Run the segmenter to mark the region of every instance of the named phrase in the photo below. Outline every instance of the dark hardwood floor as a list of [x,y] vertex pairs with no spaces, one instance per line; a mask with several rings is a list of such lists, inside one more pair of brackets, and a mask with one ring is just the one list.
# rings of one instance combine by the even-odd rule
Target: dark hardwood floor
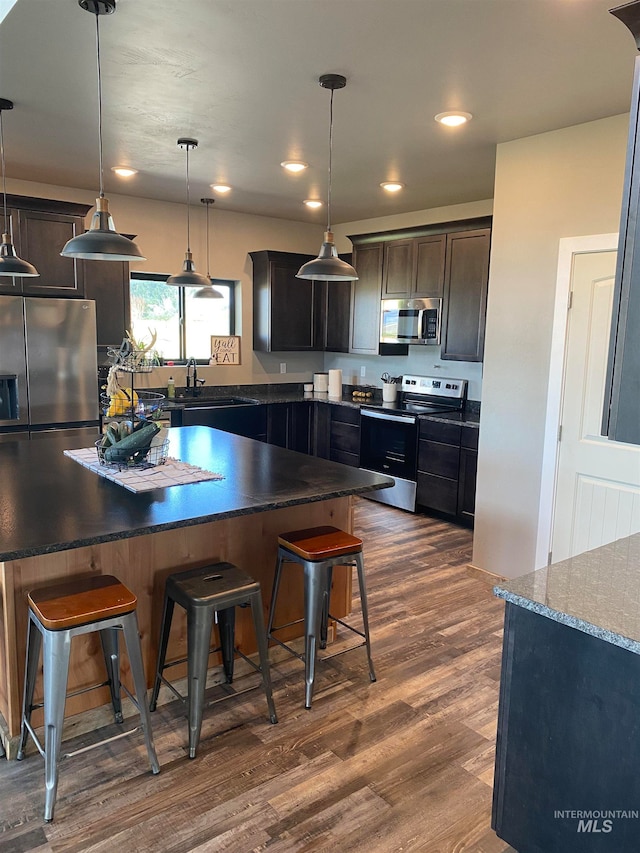
[[[374,661],[379,681],[370,684],[362,647],[320,664],[312,711],[304,710],[302,664],[288,656],[271,666],[279,724],[269,724],[262,690],[253,690],[216,705],[206,711],[198,757],[186,758],[186,724],[180,703],[168,696],[152,717],[161,773],[151,776],[139,735],[117,740],[62,762],[55,820],[49,825],[42,821],[44,784],[42,760],[33,747],[23,762],[0,760],[0,849],[3,853],[97,851],[131,853],[206,851],[244,853],[255,851],[342,851],[346,853],[395,853],[401,851],[500,853],[512,850],[490,830],[490,820],[503,610],[487,584],[469,575],[472,532],[439,520],[413,515],[359,498],[355,510],[356,532],[364,538]],[[113,724],[84,732],[74,719],[66,747],[78,747],[120,730]],[[256,682],[255,674],[235,679],[235,690]],[[213,686],[213,696],[225,689]]]

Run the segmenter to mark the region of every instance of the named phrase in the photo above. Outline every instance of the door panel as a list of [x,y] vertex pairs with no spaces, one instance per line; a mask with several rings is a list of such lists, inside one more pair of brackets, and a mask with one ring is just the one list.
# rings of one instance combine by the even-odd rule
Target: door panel
[[600,433],[608,352],[616,252],[585,252],[574,256],[572,279],[573,303],[569,314],[562,411],[562,435],[559,449],[551,560],[558,561],[640,531],[640,446],[611,441]]

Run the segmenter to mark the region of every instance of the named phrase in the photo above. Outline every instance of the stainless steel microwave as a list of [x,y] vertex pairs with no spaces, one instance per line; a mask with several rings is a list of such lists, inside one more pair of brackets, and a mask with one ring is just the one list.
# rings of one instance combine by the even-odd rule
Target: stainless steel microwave
[[381,310],[380,343],[397,343],[427,345],[440,345],[442,298],[417,298],[408,300],[390,299],[382,300]]

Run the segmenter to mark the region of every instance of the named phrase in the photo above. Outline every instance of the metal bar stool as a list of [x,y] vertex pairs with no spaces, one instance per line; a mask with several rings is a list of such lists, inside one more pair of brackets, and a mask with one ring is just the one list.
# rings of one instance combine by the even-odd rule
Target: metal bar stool
[[[161,683],[165,684],[173,693],[187,705],[189,733],[189,757],[194,759],[199,742],[205,701],[205,690],[209,655],[215,651],[222,651],[224,673],[228,683],[232,683],[234,655],[235,651],[256,670],[261,673],[271,722],[278,723],[273,699],[260,584],[240,569],[226,561],[202,567],[172,574],[166,579],[162,621],[155,681],[150,703],[150,710],[155,711]],[[251,606],[260,663],[259,667],[238,649],[234,649],[235,607]],[[187,658],[169,663],[165,662],[173,612],[176,603],[185,609],[187,616]],[[188,671],[187,698],[183,697],[163,675],[165,668],[186,662]],[[214,617],[218,623],[221,647],[210,648]]]
[[[136,610],[137,597],[112,575],[98,575],[32,591],[28,594],[29,614],[21,734],[17,759],[23,759],[28,734],[45,760],[45,799],[44,820],[52,820],[56,799],[71,642],[72,637],[99,631],[107,673],[107,682],[67,694],[72,696],[109,685],[116,723],[122,723],[121,686],[138,709],[149,761],[154,774],[159,773],[159,765],[154,746],[146,700],[146,688]],[[119,629],[124,634],[136,695],[135,699],[120,680]],[[44,699],[42,704],[33,705],[35,687],[41,648],[43,652]],[[31,725],[32,710],[44,707],[44,748]],[[93,744],[90,748],[132,734],[137,728]],[[83,749],[63,756],[69,757],[87,750]]]
[[[355,647],[366,646],[370,679],[374,683],[376,679],[371,653],[368,618],[368,609],[361,539],[332,526],[321,526],[282,534],[278,538],[278,549],[267,634],[268,638],[274,640],[305,663],[305,708],[311,709],[318,647],[325,648],[327,641],[327,625],[330,618],[362,637],[364,642]],[[273,625],[283,562],[299,563],[304,569],[305,653],[301,655],[288,645],[275,636],[273,632],[287,627],[303,620],[297,620],[278,626]],[[364,631],[360,631],[329,613],[333,565],[355,565],[357,570],[363,620]],[[326,657],[333,657],[341,651]]]

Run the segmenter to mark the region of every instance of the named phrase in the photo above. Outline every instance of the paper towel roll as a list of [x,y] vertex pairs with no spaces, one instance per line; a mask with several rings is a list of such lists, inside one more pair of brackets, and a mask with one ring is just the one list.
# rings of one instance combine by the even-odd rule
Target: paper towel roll
[[314,373],[314,380],[313,384],[314,388],[314,392],[328,392],[328,373]]
[[342,369],[330,369],[328,375],[328,393],[330,397],[342,397]]

